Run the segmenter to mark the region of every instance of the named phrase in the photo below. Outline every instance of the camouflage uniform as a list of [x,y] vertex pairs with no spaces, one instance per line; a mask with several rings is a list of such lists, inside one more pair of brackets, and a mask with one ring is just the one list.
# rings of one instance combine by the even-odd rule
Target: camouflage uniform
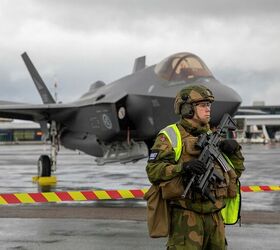
[[[220,175],[224,176],[225,181],[211,186],[211,192],[216,198],[216,203],[214,204],[197,193],[192,193],[185,199],[175,199],[170,202],[171,222],[168,242],[167,243],[167,249],[175,249],[180,250],[186,249],[190,250],[209,249],[221,250],[225,249],[225,233],[223,220],[220,211],[225,205],[224,198],[227,197],[227,190],[230,179],[229,175],[223,171],[219,165],[215,163],[215,169]],[[199,157],[200,151],[195,148],[195,144],[198,136],[202,133],[209,131],[209,125],[197,127],[193,127],[192,124],[185,119],[181,119],[177,124],[182,138],[182,152],[179,160],[175,162],[175,153],[167,137],[163,134],[158,135],[151,150],[152,153],[147,165],[146,169],[150,182],[157,185],[162,182],[182,175],[182,163]],[[233,154],[228,156],[232,161],[235,166],[238,177],[244,169],[243,163],[244,159],[239,149]]]

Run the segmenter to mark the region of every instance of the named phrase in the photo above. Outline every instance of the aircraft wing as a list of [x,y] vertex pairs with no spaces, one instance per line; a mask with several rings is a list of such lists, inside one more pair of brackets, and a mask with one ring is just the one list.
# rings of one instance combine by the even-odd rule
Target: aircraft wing
[[59,121],[66,119],[75,113],[78,107],[77,105],[73,104],[31,104],[17,103],[4,101],[0,101],[0,117],[5,118],[28,120],[37,122],[40,121],[49,121],[50,119],[54,120]]

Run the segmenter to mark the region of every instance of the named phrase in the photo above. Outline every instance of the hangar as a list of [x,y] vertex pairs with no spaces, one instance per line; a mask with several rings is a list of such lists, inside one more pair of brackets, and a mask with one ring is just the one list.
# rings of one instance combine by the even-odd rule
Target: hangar
[[19,121],[8,119],[0,119],[0,143],[17,142],[39,141],[42,141],[43,137],[42,139],[43,134],[38,123],[31,122],[27,121]]

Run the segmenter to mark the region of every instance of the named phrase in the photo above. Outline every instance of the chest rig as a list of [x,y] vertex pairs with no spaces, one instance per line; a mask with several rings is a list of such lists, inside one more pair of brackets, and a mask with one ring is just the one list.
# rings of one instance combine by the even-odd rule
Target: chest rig
[[[181,207],[201,213],[207,213],[214,212],[223,208],[225,205],[224,199],[228,197],[234,197],[237,193],[231,193],[231,189],[232,190],[236,191],[236,174],[232,168],[229,172],[225,172],[219,164],[215,163],[214,167],[217,174],[224,177],[223,182],[211,184],[210,189],[212,194],[217,200],[215,204],[201,196],[200,194],[190,192],[189,196],[186,197],[186,199],[178,199],[175,203],[179,204]],[[160,132],[166,135],[170,142],[172,146],[175,153],[175,159],[178,164],[189,161],[192,159],[197,159],[201,152],[201,150],[195,147],[198,137],[194,136],[188,132],[179,124],[172,124],[164,129]]]
[[[181,125],[177,125],[178,128],[180,132],[182,144],[182,150],[181,155],[177,163],[181,163],[190,161],[190,160],[198,158],[201,152],[201,150],[196,148],[196,144],[198,139],[198,137],[196,137],[187,132]],[[230,175],[229,173],[224,171],[221,166],[217,163],[215,163],[214,167],[217,174],[224,177],[224,179],[222,182],[218,183],[211,184],[210,189],[215,197],[218,199],[228,197],[228,189],[230,182]],[[195,195],[192,196],[198,199],[202,199],[200,195],[195,194]]]

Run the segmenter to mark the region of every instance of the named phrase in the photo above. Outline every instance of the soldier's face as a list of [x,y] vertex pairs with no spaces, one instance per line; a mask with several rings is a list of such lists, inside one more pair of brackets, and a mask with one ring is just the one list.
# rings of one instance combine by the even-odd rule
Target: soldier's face
[[211,116],[210,118],[211,104],[210,102],[200,102],[196,104],[195,105],[195,114],[193,118],[197,120],[202,124],[204,124],[204,125],[209,123]]

